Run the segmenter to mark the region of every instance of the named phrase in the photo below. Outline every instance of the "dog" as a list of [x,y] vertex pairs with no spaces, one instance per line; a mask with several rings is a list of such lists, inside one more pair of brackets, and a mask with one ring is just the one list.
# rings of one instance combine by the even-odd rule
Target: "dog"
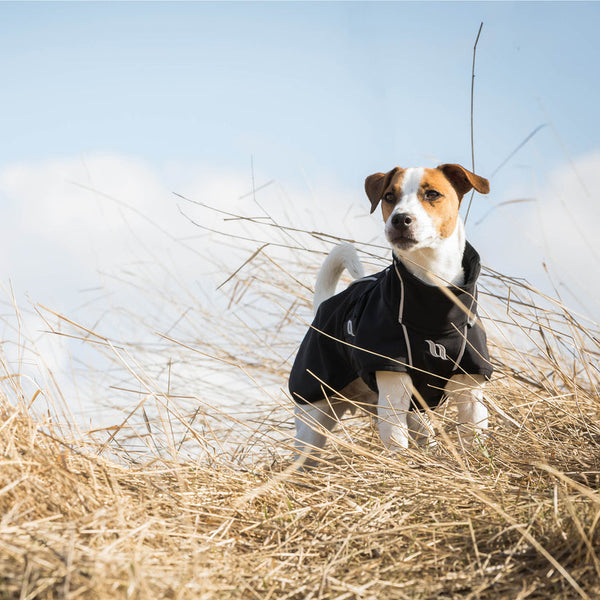
[[[487,429],[488,413],[483,400],[484,385],[492,373],[485,332],[477,314],[477,281],[480,271],[480,256],[467,241],[459,209],[463,196],[473,189],[483,194],[489,193],[489,181],[456,164],[443,164],[435,168],[395,168],[386,173],[376,173],[365,178],[365,190],[373,213],[381,202],[385,235],[392,249],[393,263],[381,272],[366,277],[354,246],[345,243],[335,247],[323,264],[316,281],[314,301],[315,318],[300,346],[289,377],[289,390],[295,402],[296,450],[301,467],[314,466],[330,432],[346,412],[362,405],[377,416],[380,440],[388,450],[400,452],[412,445],[425,448],[429,443],[429,427],[423,415],[424,408],[436,408],[445,397],[457,403],[459,441],[466,450]],[[355,280],[345,290],[335,295],[336,284],[345,268]]]

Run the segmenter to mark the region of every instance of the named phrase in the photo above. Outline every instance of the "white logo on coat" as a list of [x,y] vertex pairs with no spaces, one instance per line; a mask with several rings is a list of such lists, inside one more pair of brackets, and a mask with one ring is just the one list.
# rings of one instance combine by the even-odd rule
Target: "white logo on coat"
[[424,340],[428,345],[429,351],[431,355],[437,358],[444,360],[448,360],[446,350],[444,346],[440,344],[436,344],[433,340]]

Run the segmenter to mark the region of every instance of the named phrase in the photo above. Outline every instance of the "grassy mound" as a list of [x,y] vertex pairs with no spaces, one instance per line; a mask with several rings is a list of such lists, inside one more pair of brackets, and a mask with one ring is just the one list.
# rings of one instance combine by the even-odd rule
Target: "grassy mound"
[[[506,598],[595,598],[600,596],[599,532],[600,414],[597,330],[555,301],[534,292],[524,283],[487,271],[482,281],[482,312],[491,340],[496,374],[487,394],[491,425],[486,445],[466,455],[458,450],[451,435],[454,414],[442,408],[434,419],[440,442],[435,449],[396,456],[384,453],[366,417],[353,416],[334,432],[318,469],[300,476],[290,473],[290,403],[283,392],[290,361],[309,314],[308,300],[315,253],[293,254],[295,262],[262,246],[228,281],[229,306],[217,320],[199,306],[179,307],[178,329],[147,322],[148,331],[162,331],[147,348],[119,346],[85,327],[86,339],[110,351],[137,389],[139,400],[121,422],[102,432],[82,432],[56,414],[36,410],[36,395],[22,389],[20,376],[5,367],[0,410],[0,598],[259,598],[263,599]],[[374,268],[382,264],[378,248],[362,247],[363,257]],[[85,329],[70,321],[71,336]],[[125,374],[117,387],[127,389]]]

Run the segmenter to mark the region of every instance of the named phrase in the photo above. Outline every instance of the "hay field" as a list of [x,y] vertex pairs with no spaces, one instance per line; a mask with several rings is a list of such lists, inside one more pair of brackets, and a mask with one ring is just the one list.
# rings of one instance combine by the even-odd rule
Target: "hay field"
[[[439,442],[435,449],[396,456],[383,452],[367,416],[353,416],[334,432],[319,467],[303,476],[290,474],[292,431],[290,404],[285,391],[287,372],[310,313],[311,288],[317,265],[333,241],[319,234],[275,228],[270,234],[263,223],[261,236],[249,240],[246,259],[223,276],[225,305],[218,315],[202,305],[193,292],[170,284],[146,297],[162,309],[150,317],[123,306],[125,317],[149,334],[145,344],[112,339],[94,329],[94,322],[78,323],[64,315],[60,332],[97,348],[113,366],[102,374],[109,389],[131,395],[132,401],[110,428],[88,430],[69,418],[68,401],[51,385],[34,390],[15,366],[2,360],[0,407],[0,598],[93,599],[123,598],[256,599],[596,598],[600,596],[600,520],[599,328],[521,282],[486,269],[480,285],[481,304],[496,372],[487,394],[491,426],[486,445],[466,455],[455,446],[452,411],[440,410],[434,420]],[[381,269],[389,256],[386,248],[362,244],[359,251],[369,270]]]

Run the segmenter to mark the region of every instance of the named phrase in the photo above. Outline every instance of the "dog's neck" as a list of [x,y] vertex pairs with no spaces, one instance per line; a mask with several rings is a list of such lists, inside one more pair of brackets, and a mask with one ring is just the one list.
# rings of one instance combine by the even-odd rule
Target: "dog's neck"
[[449,237],[442,239],[433,247],[421,248],[409,251],[405,251],[394,249],[394,253],[411,273],[426,284],[434,286],[463,285],[465,276],[462,262],[465,246],[465,233],[463,221],[459,218],[454,231]]

